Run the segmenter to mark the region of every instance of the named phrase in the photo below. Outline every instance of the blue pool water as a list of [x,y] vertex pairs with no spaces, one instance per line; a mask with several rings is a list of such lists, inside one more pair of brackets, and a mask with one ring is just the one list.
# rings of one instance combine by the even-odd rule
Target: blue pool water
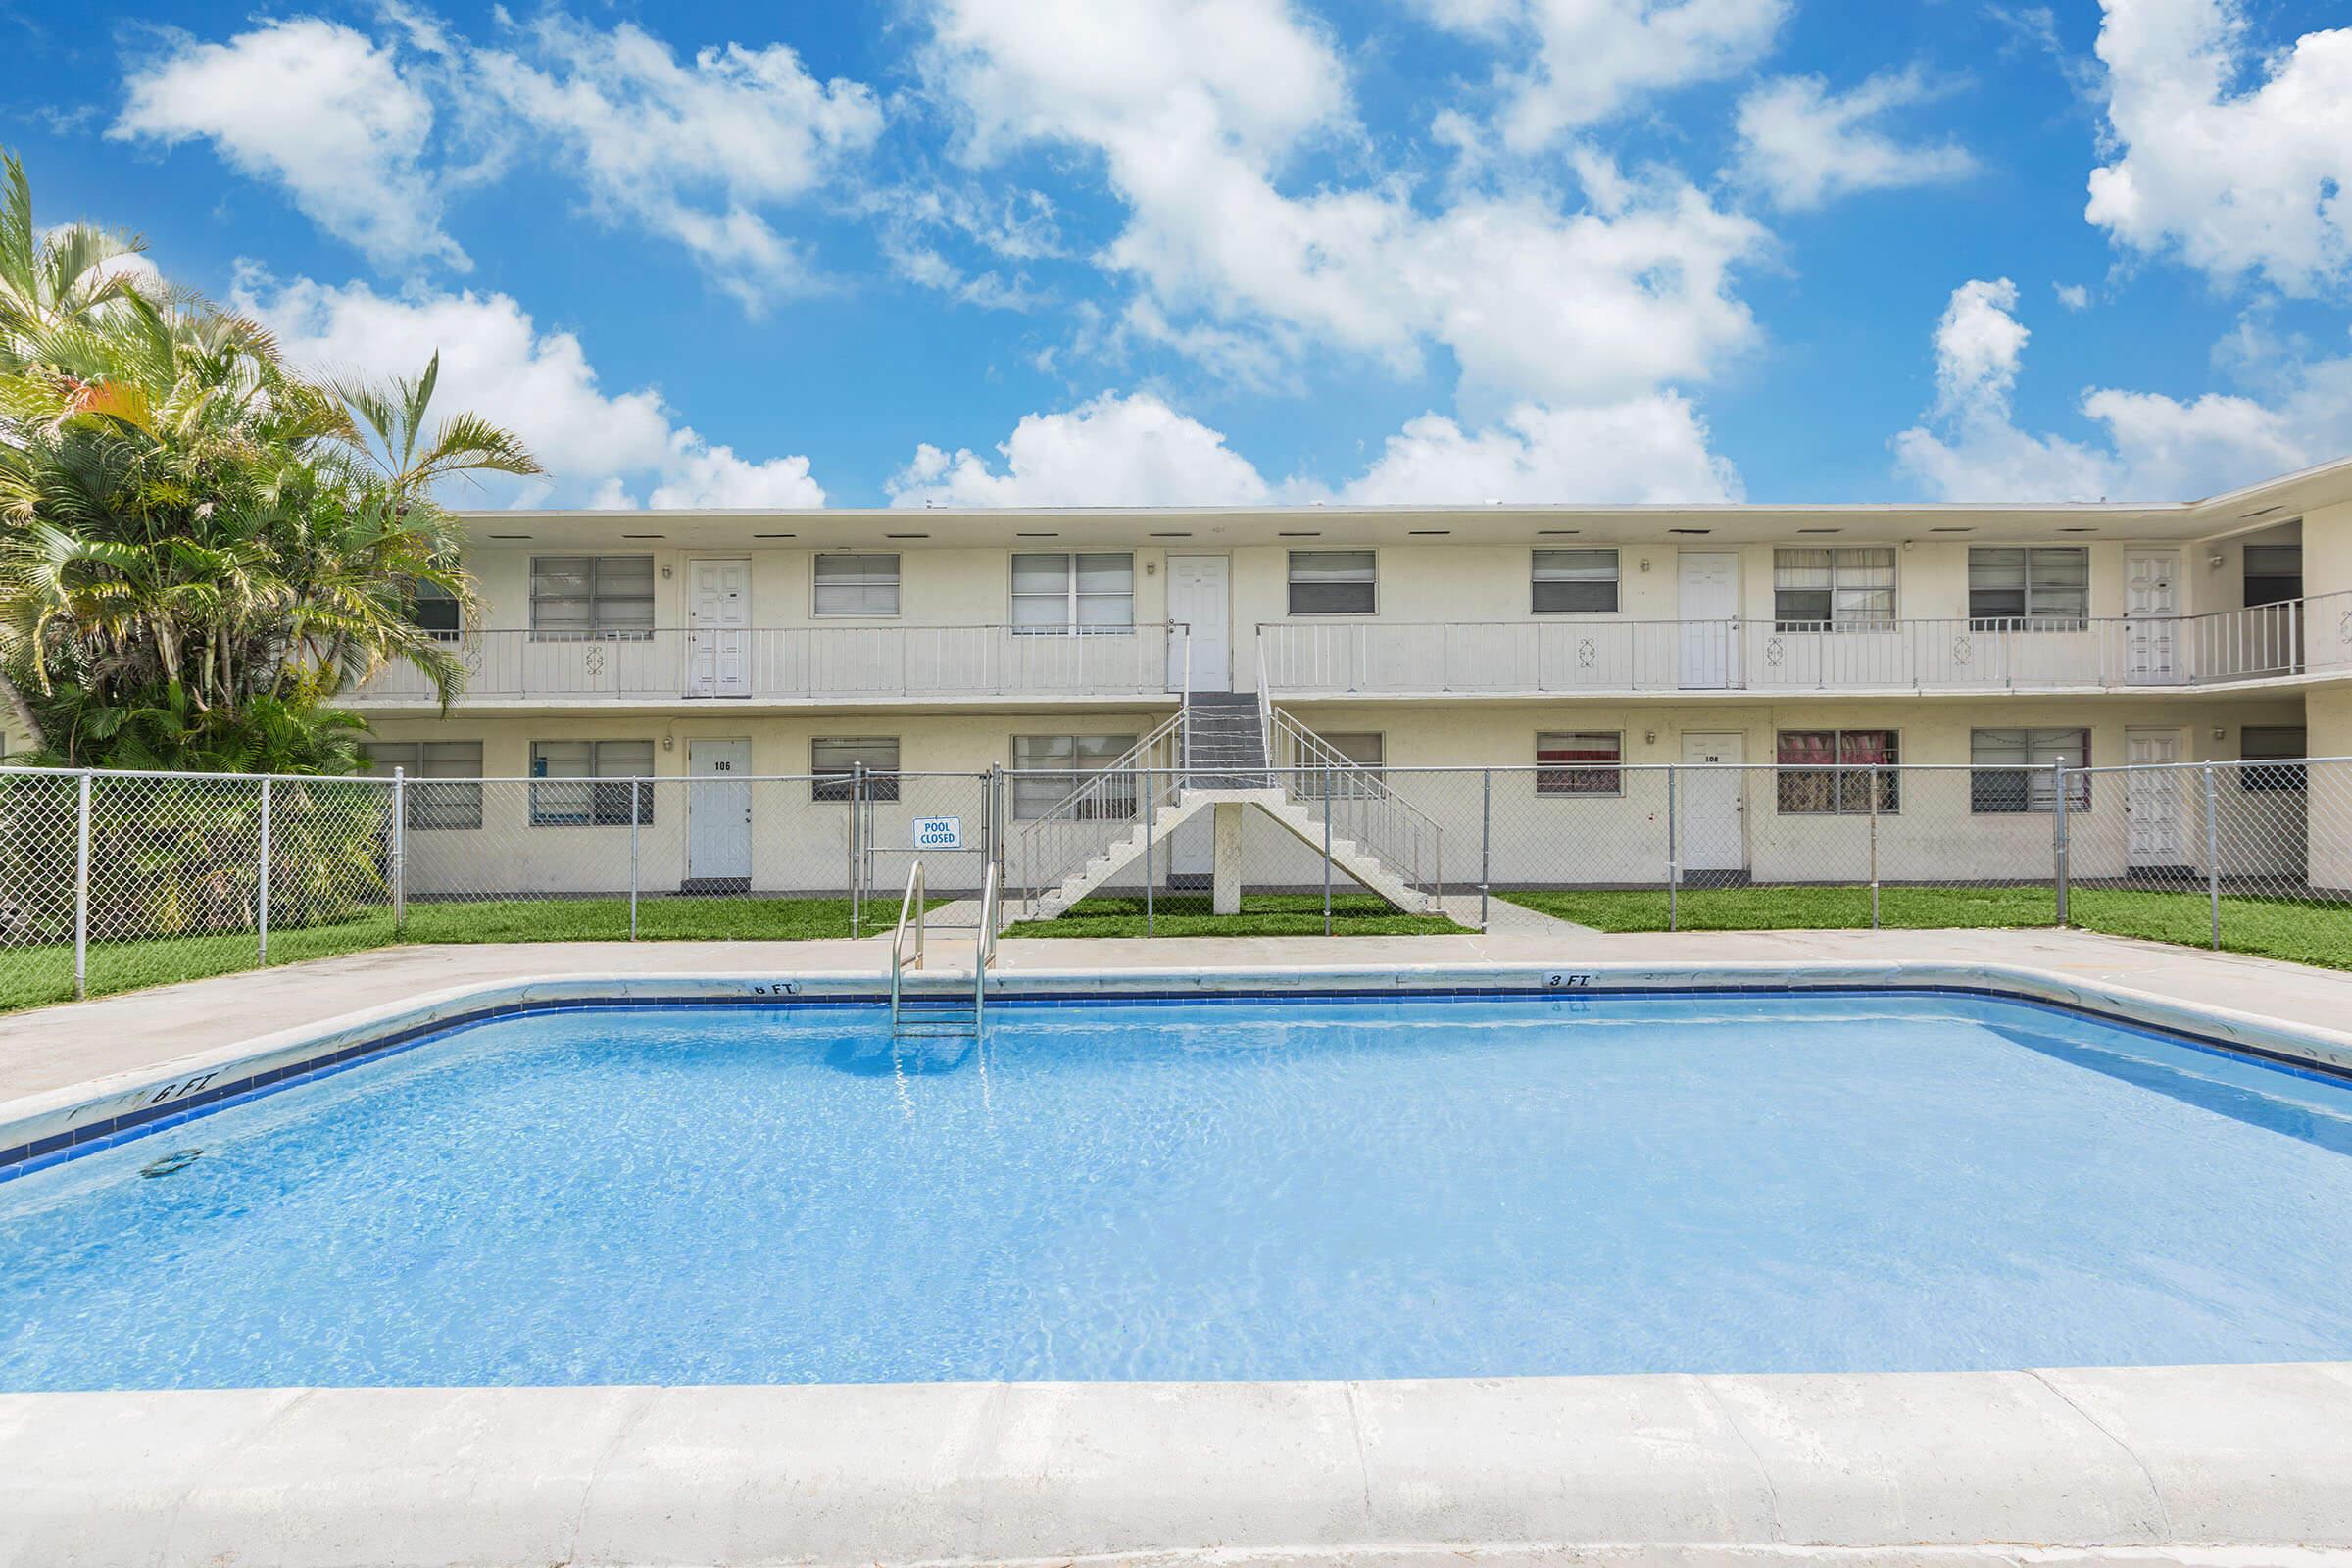
[[[491,1021],[0,1186],[0,1389],[283,1385],[1394,1377],[1651,1371],[1937,1369],[2352,1357],[2352,1088],[2045,1008],[1966,996],[1729,996],[1004,1006],[985,1052],[891,1057],[879,1008],[678,1008],[544,1013]],[[165,1176],[140,1171],[184,1149],[202,1152]]]

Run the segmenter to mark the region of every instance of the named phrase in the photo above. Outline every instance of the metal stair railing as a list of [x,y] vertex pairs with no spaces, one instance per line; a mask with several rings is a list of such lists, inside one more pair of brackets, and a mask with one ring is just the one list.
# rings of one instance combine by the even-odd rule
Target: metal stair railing
[[1436,820],[1396,794],[1378,771],[1348,758],[1286,710],[1269,705],[1269,726],[1278,748],[1269,752],[1269,764],[1286,801],[1322,819],[1328,814],[1334,836],[1348,839],[1419,891],[1443,894],[1443,832]]
[[1011,856],[1024,902],[1031,903],[1056,887],[1108,846],[1147,821],[1147,794],[1153,808],[1172,802],[1181,786],[1180,750],[1189,705],[1152,730],[1124,755],[1086,777],[1046,814],[1020,825]]

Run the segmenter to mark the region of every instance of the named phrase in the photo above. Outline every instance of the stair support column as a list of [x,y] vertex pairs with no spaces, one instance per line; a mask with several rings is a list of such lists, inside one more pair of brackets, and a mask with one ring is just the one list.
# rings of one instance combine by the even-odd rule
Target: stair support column
[[1212,909],[1216,915],[1238,915],[1241,911],[1243,892],[1243,858],[1247,804],[1239,802],[1217,802],[1213,807],[1212,835]]

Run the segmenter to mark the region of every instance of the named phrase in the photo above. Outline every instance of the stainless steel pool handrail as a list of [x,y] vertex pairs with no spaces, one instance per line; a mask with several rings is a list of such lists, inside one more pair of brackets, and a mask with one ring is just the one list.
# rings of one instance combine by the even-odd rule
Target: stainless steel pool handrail
[[921,967],[924,956],[924,913],[927,898],[923,866],[919,858],[911,865],[891,946],[890,980],[891,1024],[895,1035],[900,1023],[905,942],[911,912],[914,939],[913,967]]
[[979,932],[975,943],[973,1017],[975,1035],[979,1032],[984,1018],[987,972],[995,957],[1000,914],[1000,868],[991,862],[987,872],[982,895]]

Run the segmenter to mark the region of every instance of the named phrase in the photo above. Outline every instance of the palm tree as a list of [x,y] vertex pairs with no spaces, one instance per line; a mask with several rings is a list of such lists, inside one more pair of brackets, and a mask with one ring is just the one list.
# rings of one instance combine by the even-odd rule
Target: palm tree
[[485,472],[537,473],[540,466],[510,432],[470,413],[430,420],[438,356],[419,377],[381,388],[318,384],[291,372],[263,325],[163,286],[131,287],[105,266],[136,248],[81,228],[36,238],[23,170],[9,159],[0,199],[0,670],[9,703],[40,751],[74,764],[109,760],[118,752],[167,765],[323,767],[350,761],[352,723],[328,707],[335,697],[394,660],[415,663],[448,702],[461,687],[463,668],[413,613],[420,592],[446,593],[470,619],[479,610],[472,583],[457,564],[458,524],[434,498],[437,485]]

